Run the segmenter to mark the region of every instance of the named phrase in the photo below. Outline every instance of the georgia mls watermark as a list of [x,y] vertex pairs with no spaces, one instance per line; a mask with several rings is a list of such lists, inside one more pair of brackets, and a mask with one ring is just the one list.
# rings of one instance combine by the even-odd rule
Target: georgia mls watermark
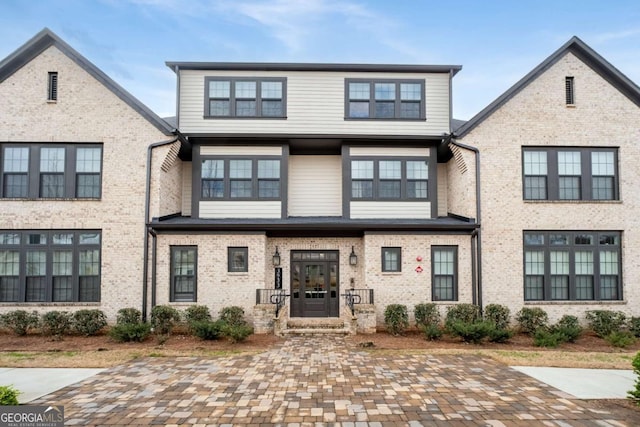
[[60,405],[50,406],[26,405],[18,406],[0,406],[0,427],[64,427],[64,406]]

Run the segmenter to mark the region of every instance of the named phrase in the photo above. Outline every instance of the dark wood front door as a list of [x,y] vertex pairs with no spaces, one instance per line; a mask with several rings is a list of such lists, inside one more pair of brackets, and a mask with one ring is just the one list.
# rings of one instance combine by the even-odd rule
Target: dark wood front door
[[291,272],[291,317],[338,317],[339,294],[338,283],[338,253],[334,251],[319,252],[296,251],[292,253]]

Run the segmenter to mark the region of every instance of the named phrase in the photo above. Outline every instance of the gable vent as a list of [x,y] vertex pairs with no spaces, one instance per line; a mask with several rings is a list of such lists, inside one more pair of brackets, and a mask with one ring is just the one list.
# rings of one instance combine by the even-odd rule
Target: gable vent
[[459,147],[455,145],[450,143],[448,148],[452,151],[455,161],[456,165],[461,174],[462,174],[466,173],[468,169],[465,161],[461,151]]
[[58,73],[56,72],[49,72],[48,75],[48,95],[47,100],[50,101],[57,101],[58,83]]
[[178,159],[178,154],[180,147],[180,143],[181,142],[177,141],[171,145],[171,149],[167,154],[161,166],[161,171],[168,172]]
[[574,93],[574,77],[565,77],[565,89],[566,105],[573,105],[575,104]]

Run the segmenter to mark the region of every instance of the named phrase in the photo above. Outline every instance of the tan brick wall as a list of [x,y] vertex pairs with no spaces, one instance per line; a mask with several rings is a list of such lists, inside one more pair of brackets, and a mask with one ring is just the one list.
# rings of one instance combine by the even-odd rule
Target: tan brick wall
[[[540,303],[554,321],[563,314],[583,315],[586,310],[595,309],[621,310],[634,315],[640,315],[640,265],[635,261],[640,255],[640,194],[637,190],[637,184],[640,180],[640,147],[638,140],[640,133],[640,109],[572,54],[567,54],[467,135],[461,142],[479,147],[481,151],[484,304],[497,303],[508,305],[514,313],[523,306],[523,262],[522,233],[523,229],[556,230],[622,230],[623,303]],[[521,150],[523,146],[619,147],[620,202],[524,202],[522,194]],[[565,76],[575,76],[575,107],[565,106]]]
[[[115,314],[120,307],[141,307],[144,223],[144,207],[146,147],[151,143],[168,138],[56,48],[51,47],[0,84],[0,141],[61,143],[78,142],[103,143],[102,199],[98,201],[65,200],[49,201],[0,200],[0,228],[19,229],[80,229],[93,228],[102,230],[102,303],[91,305],[105,311],[111,321],[115,320]],[[58,100],[55,104],[46,101],[49,70],[58,72]],[[28,305],[19,308],[47,310],[83,308],[87,305]],[[0,311],[16,309],[17,305],[2,305]]]

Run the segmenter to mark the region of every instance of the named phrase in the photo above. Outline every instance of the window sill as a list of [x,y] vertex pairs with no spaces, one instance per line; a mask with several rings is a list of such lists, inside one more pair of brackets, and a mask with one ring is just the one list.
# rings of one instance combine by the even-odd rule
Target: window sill
[[402,271],[381,271],[382,275],[389,276],[398,276],[402,275]]
[[236,276],[234,277],[243,276],[249,276],[249,272],[248,271],[246,272],[228,272],[227,274],[230,276]]
[[524,199],[523,201],[524,203],[539,204],[543,203],[556,204],[622,204],[622,200],[530,200]]
[[364,117],[360,118],[354,117],[344,117],[344,121],[386,121],[395,122],[399,121],[406,122],[425,122],[428,120],[425,118],[386,118]]
[[287,120],[287,116],[276,117],[262,116],[206,116],[206,115],[202,117],[205,120]]
[[46,103],[49,104],[57,104],[57,100],[47,100]]
[[565,300],[563,301],[524,301],[524,305],[626,305],[628,301],[624,300],[587,300],[583,301],[571,300]]
[[63,201],[101,201],[101,198],[16,198],[2,197],[0,200],[7,201]]
[[101,302],[0,302],[0,306],[9,306],[32,307],[56,307],[67,306],[84,307],[88,307],[101,306]]

